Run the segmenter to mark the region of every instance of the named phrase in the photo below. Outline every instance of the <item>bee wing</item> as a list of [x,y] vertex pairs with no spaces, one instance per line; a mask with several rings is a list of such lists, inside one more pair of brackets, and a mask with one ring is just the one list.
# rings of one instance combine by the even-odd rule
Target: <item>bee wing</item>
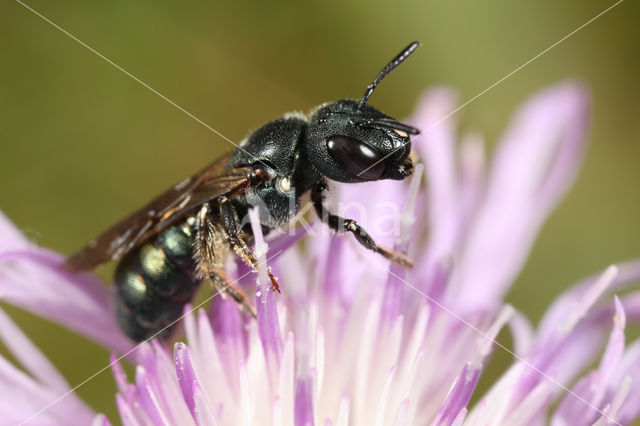
[[108,229],[67,260],[66,267],[71,270],[86,270],[110,260],[119,258],[180,219],[205,202],[224,195],[241,193],[249,186],[252,167],[244,167],[225,170],[224,166],[229,159],[228,155],[213,163],[195,175],[183,181],[177,185],[154,199],[146,205]]

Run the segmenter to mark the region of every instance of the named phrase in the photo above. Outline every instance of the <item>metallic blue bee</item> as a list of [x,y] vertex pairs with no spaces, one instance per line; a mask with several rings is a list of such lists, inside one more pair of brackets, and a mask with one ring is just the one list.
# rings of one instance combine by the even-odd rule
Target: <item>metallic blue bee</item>
[[[233,251],[252,268],[257,268],[257,261],[249,246],[252,239],[251,227],[241,221],[252,206],[260,206],[260,219],[266,232],[287,222],[299,211],[301,196],[309,192],[317,214],[332,229],[340,233],[351,232],[360,244],[399,264],[410,265],[410,260],[404,255],[379,246],[354,220],[342,218],[327,211],[323,205],[329,180],[350,183],[391,179],[400,180],[410,175],[413,167],[410,157],[410,135],[419,134],[418,130],[384,114],[366,103],[381,80],[416,50],[420,43],[413,42],[384,67],[359,100],[344,99],[317,107],[309,115],[289,114],[268,123],[254,132],[232,152],[191,177],[184,180],[99,236],[67,261],[69,270],[87,270],[109,260],[120,259],[115,275],[116,293],[116,314],[120,327],[132,340],[139,341],[160,335],[166,337],[203,280],[210,280],[214,287],[230,296],[245,311],[255,316],[254,310],[245,295],[230,284],[224,272],[224,262]],[[273,289],[279,289],[275,278],[270,275]]]

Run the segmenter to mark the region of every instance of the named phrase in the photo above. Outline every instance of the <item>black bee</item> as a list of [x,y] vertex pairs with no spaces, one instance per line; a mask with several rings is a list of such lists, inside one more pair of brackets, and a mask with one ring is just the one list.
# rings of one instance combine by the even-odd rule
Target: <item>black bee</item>
[[[203,280],[210,280],[216,290],[223,291],[239,304],[240,308],[255,316],[254,311],[246,296],[230,283],[224,272],[224,260],[233,251],[253,269],[257,269],[257,261],[249,246],[252,239],[251,227],[241,221],[252,206],[259,206],[261,224],[266,232],[288,222],[299,210],[301,197],[309,191],[317,214],[332,229],[340,233],[350,232],[365,247],[403,265],[412,264],[406,256],[379,246],[354,220],[341,218],[327,211],[323,206],[328,180],[350,183],[390,179],[401,180],[412,173],[410,135],[419,134],[418,130],[382,113],[366,103],[380,81],[416,50],[420,43],[413,42],[382,69],[360,100],[345,99],[319,106],[308,115],[290,114],[269,122],[250,135],[230,154],[216,161],[195,175],[184,180],[99,236],[66,261],[70,270],[86,270],[113,259],[121,259],[115,272],[117,321],[124,332],[136,342],[158,335],[166,336]],[[273,289],[278,290],[277,281],[270,275]]]

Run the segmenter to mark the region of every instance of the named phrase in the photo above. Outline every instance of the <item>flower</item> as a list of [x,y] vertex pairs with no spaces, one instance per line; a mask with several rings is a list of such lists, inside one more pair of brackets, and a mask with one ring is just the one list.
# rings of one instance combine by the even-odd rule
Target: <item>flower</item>
[[[455,96],[446,89],[431,90],[422,100],[410,124],[425,130],[413,146],[425,165],[428,189],[421,182],[422,167],[417,167],[411,182],[383,182],[339,187],[339,199],[351,202],[341,208],[360,222],[380,242],[408,252],[417,264],[407,271],[355,245],[351,238],[324,233],[320,222],[306,229],[306,243],[281,253],[275,246],[290,244],[295,238],[282,237],[266,246],[255,216],[251,217],[261,266],[258,280],[241,265],[233,274],[244,288],[256,286],[258,321],[247,321],[229,299],[214,298],[209,310],[186,308],[184,326],[187,343],[177,342],[172,350],[155,340],[133,348],[118,330],[109,311],[109,291],[89,275],[70,275],[60,268],[61,256],[30,244],[7,219],[0,215],[0,299],[62,324],[112,349],[111,367],[119,390],[116,398],[121,421],[126,425],[158,424],[197,425],[256,424],[399,424],[471,425],[478,424],[627,424],[640,416],[640,340],[625,346],[625,319],[640,315],[640,291],[624,291],[640,278],[640,259],[614,266],[567,289],[548,310],[536,330],[516,308],[503,304],[503,297],[521,269],[540,226],[570,186],[584,151],[589,102],[582,86],[567,82],[542,91],[521,108],[497,149],[490,169],[486,169],[481,138],[469,135],[456,145],[455,124],[451,118],[432,126],[455,107]],[[97,415],[72,393],[63,378],[7,316],[0,313],[0,336],[26,372],[0,358],[0,417],[14,423],[27,420],[40,424],[109,424],[105,416]],[[513,354],[513,365],[471,406],[471,397],[494,346]],[[265,285],[267,263],[283,285],[284,295],[274,295]],[[509,326],[514,342],[513,351],[494,341],[502,327]],[[136,365],[135,377],[126,377],[120,353]]]

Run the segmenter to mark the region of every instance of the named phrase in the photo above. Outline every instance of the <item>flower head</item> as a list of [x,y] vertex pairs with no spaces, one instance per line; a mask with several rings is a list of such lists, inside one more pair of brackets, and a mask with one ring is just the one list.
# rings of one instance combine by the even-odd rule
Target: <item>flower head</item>
[[[519,273],[540,226],[571,184],[583,154],[589,102],[582,87],[568,82],[545,90],[524,104],[498,147],[490,168],[486,167],[482,142],[478,136],[464,137],[458,144],[453,119],[439,120],[455,107],[455,97],[445,88],[427,93],[410,123],[424,131],[413,147],[422,161],[428,187],[423,183],[420,165],[410,182],[384,182],[340,186],[343,213],[364,225],[378,242],[409,252],[416,266],[408,271],[354,245],[352,239],[322,232],[322,222],[309,227],[306,244],[279,252],[294,239],[286,237],[265,244],[257,217],[251,217],[260,265],[259,279],[240,265],[233,273],[241,287],[255,288],[258,320],[249,322],[231,301],[215,296],[209,309],[186,309],[184,323],[186,341],[169,348],[154,340],[133,349],[115,326],[108,308],[108,291],[89,275],[69,275],[60,268],[60,256],[30,245],[4,217],[0,225],[0,298],[65,325],[128,357],[136,366],[135,378],[125,376],[120,355],[113,355],[111,367],[119,390],[116,396],[120,417],[125,425],[160,424],[198,425],[253,424],[364,424],[368,425],[405,424],[542,424],[550,418],[553,425],[628,423],[640,415],[640,341],[625,346],[624,331],[627,316],[634,318],[640,313],[639,292],[610,297],[640,279],[640,260],[614,266],[566,290],[549,309],[536,330],[518,310],[502,302],[504,295]],[[83,424],[94,415],[74,394],[55,400],[70,388],[48,362],[5,315],[0,315],[0,335],[28,371],[3,389],[0,413],[12,419],[65,425],[71,412]],[[488,358],[496,346],[512,353],[515,361],[476,404],[469,403]],[[283,296],[268,290],[267,264],[283,284]],[[509,326],[515,345],[510,349],[494,341],[504,326]],[[15,367],[0,358],[0,375],[8,378]],[[38,396],[27,403],[22,399],[31,392]],[[94,422],[107,423],[106,417],[97,416]],[[81,296],[84,303],[69,303]]]

